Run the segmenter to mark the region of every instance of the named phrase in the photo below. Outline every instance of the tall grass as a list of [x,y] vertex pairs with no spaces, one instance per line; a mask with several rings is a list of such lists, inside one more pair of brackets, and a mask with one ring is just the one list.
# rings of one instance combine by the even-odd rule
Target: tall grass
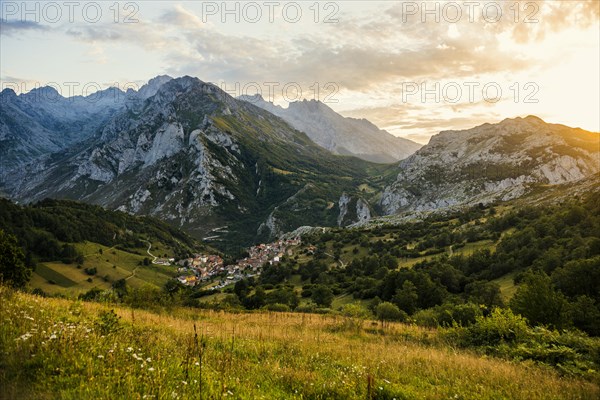
[[283,313],[228,314],[224,312],[177,309],[168,315],[122,308],[107,308],[101,304],[42,298],[12,291],[2,286],[0,290],[0,394],[2,399],[203,399],[489,399],[597,399],[600,395],[599,387],[593,382],[561,377],[553,370],[526,363],[514,363],[485,358],[447,346],[436,331],[393,323],[384,331],[367,321],[361,329],[344,329],[345,319],[339,316]]

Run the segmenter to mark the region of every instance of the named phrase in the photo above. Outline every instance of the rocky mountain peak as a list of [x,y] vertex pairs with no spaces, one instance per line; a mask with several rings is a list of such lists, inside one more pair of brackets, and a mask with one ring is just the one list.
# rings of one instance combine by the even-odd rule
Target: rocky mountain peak
[[9,88],[6,88],[0,92],[0,97],[13,98],[17,96],[13,89]]
[[148,98],[156,94],[160,87],[166,83],[172,80],[173,78],[167,75],[160,75],[156,77],[149,80],[147,84],[143,85],[138,92],[138,96],[144,99]]
[[303,132],[318,145],[336,154],[356,156],[365,160],[380,163],[391,163],[405,158],[419,149],[421,145],[406,139],[396,137],[365,120],[344,117],[336,112],[323,102],[314,99],[291,102],[287,108],[283,108],[256,96],[243,96],[239,99],[249,102],[278,116],[296,129]]
[[389,214],[404,210],[429,211],[461,204],[482,203],[511,199],[523,195],[539,184],[558,184],[575,182],[599,171],[600,134],[556,124],[549,124],[534,115],[524,118],[510,118],[495,124],[484,124],[470,129],[457,131],[444,131],[432,137],[429,143],[410,157],[401,162],[398,176],[395,182],[386,189],[380,203],[385,213]]

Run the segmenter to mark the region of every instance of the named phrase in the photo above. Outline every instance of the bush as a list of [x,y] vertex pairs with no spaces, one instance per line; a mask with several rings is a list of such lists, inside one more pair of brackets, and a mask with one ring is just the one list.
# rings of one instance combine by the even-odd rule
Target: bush
[[455,325],[464,326],[468,326],[476,322],[477,317],[482,316],[482,308],[474,303],[458,304],[451,304],[447,303],[430,309],[422,310],[413,315],[413,317],[418,325],[429,327],[449,327]]
[[269,304],[264,308],[270,311],[279,312],[288,312],[290,311],[290,307],[288,305],[279,303],[272,303],[274,304]]
[[510,309],[495,308],[488,317],[478,316],[474,324],[463,330],[462,342],[466,345],[483,346],[495,346],[502,343],[513,343],[524,340],[528,334],[528,327],[525,319],[519,315],[515,315]]
[[108,311],[102,311],[99,316],[95,324],[96,328],[101,335],[107,335],[111,333],[115,332],[120,329],[119,324],[120,317],[113,310]]
[[395,304],[388,302],[381,302],[375,309],[375,313],[377,317],[383,325],[387,322],[394,321],[398,321],[402,322],[408,320],[408,315],[404,311],[399,309]]
[[341,311],[341,315],[345,317],[342,324],[341,329],[348,330],[358,332],[362,327],[365,319],[370,317],[370,312],[361,306],[357,304],[347,304],[342,307]]

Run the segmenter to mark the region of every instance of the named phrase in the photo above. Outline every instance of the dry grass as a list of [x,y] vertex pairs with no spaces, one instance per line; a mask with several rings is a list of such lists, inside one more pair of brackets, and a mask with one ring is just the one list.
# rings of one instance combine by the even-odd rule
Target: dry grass
[[[159,314],[146,311],[114,308],[120,318],[120,330],[103,336],[96,331],[98,316],[107,307],[96,303],[74,303],[67,300],[42,298],[21,294],[9,294],[2,288],[2,319],[1,342],[7,355],[0,369],[2,387],[6,388],[5,398],[143,398],[144,394],[153,398],[297,398],[330,399],[597,399],[600,395],[599,386],[591,382],[561,377],[553,370],[523,363],[513,363],[456,350],[444,344],[437,331],[401,324],[392,324],[383,331],[376,323],[365,321],[359,329],[340,316],[285,313],[260,313],[232,314],[223,312],[177,309]],[[73,325],[72,331],[64,330],[55,342],[47,340],[57,323]],[[128,349],[152,359],[148,362],[133,359]],[[32,330],[33,336],[24,341],[14,340]],[[56,368],[68,376],[55,376]],[[93,329],[83,336],[79,330]],[[194,340],[194,324],[198,334]]]

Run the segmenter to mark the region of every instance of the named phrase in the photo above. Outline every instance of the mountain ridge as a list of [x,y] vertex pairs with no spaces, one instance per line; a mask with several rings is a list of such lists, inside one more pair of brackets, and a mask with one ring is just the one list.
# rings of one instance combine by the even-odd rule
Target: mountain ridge
[[240,222],[248,237],[273,236],[276,232],[291,230],[304,221],[336,221],[338,217],[337,201],[343,193],[355,194],[354,182],[364,180],[370,164],[361,160],[333,155],[315,144],[303,133],[295,130],[278,117],[253,105],[233,98],[216,86],[191,77],[183,77],[164,82],[153,96],[142,102],[135,102],[113,118],[88,145],[64,157],[36,166],[7,187],[13,196],[23,201],[34,201],[46,197],[77,199],[132,213],[158,216],[178,226],[187,228],[201,236],[220,226]]
[[379,163],[392,163],[402,160],[419,149],[422,145],[403,138],[397,137],[384,130],[380,129],[368,120],[344,117],[337,113],[323,102],[314,99],[291,102],[287,108],[265,101],[259,93],[251,96],[244,95],[237,98],[249,102],[282,118],[297,130],[304,132],[317,144],[336,154],[356,156],[367,161]]
[[599,134],[557,124],[550,124],[533,115],[525,118],[508,118],[496,124],[484,124],[470,129],[443,131],[433,136],[427,145],[399,164],[398,176],[395,181],[385,189],[380,204],[384,214],[393,214],[403,211],[427,211],[461,204],[488,203],[498,200],[509,200],[520,196],[532,190],[533,186],[547,184],[553,185],[579,181],[600,171]]

